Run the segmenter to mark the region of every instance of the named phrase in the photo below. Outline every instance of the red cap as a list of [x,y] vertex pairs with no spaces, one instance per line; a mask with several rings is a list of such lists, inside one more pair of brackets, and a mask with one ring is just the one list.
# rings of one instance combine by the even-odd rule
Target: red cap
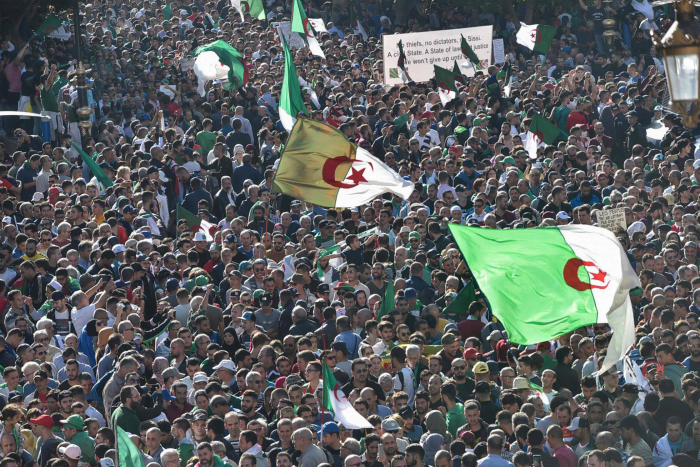
[[45,414],[38,417],[39,418],[30,419],[30,423],[34,424],[41,425],[47,428],[53,428],[54,424],[52,417],[48,415]]
[[430,111],[425,111],[419,116],[419,120],[422,120],[426,118],[431,118],[434,114],[434,112]]
[[57,198],[59,195],[60,191],[57,187],[53,187],[48,189],[48,198]]
[[465,360],[466,359],[475,359],[479,356],[475,348],[471,347],[470,348],[466,348],[463,354]]
[[537,351],[542,350],[551,350],[551,343],[547,341],[548,342],[542,342],[537,344],[536,349]]

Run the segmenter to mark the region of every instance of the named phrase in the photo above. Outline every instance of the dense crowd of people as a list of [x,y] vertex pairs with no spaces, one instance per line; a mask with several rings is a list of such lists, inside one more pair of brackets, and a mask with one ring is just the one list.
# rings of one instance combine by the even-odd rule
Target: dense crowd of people
[[[490,11],[460,2],[303,2],[309,18],[322,18],[328,31],[317,35],[327,58],[314,57],[306,47],[292,51],[309,118],[328,122],[416,186],[408,200],[389,195],[350,209],[322,208],[271,189],[288,134],[278,117],[285,59],[276,23],[290,20],[292,2],[264,1],[266,21],[250,17],[250,2],[243,2],[244,20],[228,0],[205,3],[97,0],[81,5],[80,40],[33,36],[24,23],[19,36],[0,38],[0,110],[42,112],[50,118],[1,117],[0,168],[0,467],[115,467],[131,452],[119,433],[126,433],[146,467],[623,467],[698,466],[700,461],[700,299],[698,210],[700,157],[691,128],[669,110],[666,72],[649,34],[663,34],[674,20],[673,9],[662,5],[651,19],[620,0],[548,8]],[[635,315],[635,343],[624,362],[600,372],[612,332],[600,322],[531,347],[510,343],[447,229],[449,223],[502,230],[573,224],[595,225],[600,212],[623,207],[627,226],[615,232],[642,284],[630,293]],[[492,25],[495,37],[504,39],[506,62],[487,66],[459,86],[457,98],[443,105],[435,81],[384,86],[382,35]],[[192,51],[219,38],[236,47],[244,59],[249,80],[231,91],[218,81],[208,84],[202,97],[192,67]],[[558,27],[548,54],[540,55],[515,44],[516,31],[527,13],[531,23]],[[531,158],[523,145],[534,116],[540,114],[561,129],[560,137]],[[324,390],[342,394],[372,428],[345,427],[324,404]],[[79,46],[86,65],[91,130],[81,135],[76,59]],[[476,286],[476,300],[443,312],[463,291]],[[603,20],[616,20],[612,44],[604,34]],[[646,137],[649,127],[664,128],[660,139]],[[336,387],[324,387],[324,371],[338,382]]]

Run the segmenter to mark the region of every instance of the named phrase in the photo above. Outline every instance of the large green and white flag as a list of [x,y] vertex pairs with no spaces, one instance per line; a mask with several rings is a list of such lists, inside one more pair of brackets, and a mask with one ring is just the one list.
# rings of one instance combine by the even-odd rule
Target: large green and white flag
[[284,69],[283,85],[280,96],[279,110],[280,120],[287,131],[291,131],[296,121],[297,114],[301,112],[308,115],[304,101],[302,96],[301,89],[292,56],[287,44],[283,37],[279,37],[283,45],[285,62]]
[[345,428],[355,429],[372,428],[372,425],[362,415],[357,412],[348,400],[324,359],[323,364],[323,406],[333,414],[334,421],[342,423]]
[[291,31],[299,33],[306,39],[310,50],[313,54],[325,59],[325,55],[315,36],[315,29],[314,25],[307,17],[302,5],[301,0],[294,0],[291,23]]
[[641,284],[628,259],[627,254],[615,236],[608,230],[592,226],[574,225],[528,229],[494,230],[450,224],[449,228],[465,258],[471,271],[490,304],[494,314],[504,325],[512,342],[528,345],[555,339],[578,328],[598,323],[608,323],[613,331],[603,369],[610,367],[623,357],[634,340],[634,320],[629,291]]
[[212,43],[198,47],[194,53],[195,60],[193,70],[198,79],[198,90],[201,96],[206,95],[205,85],[208,81],[221,80],[223,88],[230,91],[235,90],[243,86],[247,83],[249,75],[241,54],[234,47],[222,40],[218,40]]
[[516,34],[516,39],[517,43],[535,52],[542,54],[547,54],[551,45],[553,39],[556,33],[556,27],[540,24],[528,25],[521,23],[521,27]]

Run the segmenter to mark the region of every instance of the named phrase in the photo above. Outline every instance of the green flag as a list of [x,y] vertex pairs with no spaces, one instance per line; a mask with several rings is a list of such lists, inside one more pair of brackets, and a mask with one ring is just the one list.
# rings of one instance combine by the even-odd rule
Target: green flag
[[458,293],[456,298],[446,307],[444,308],[443,313],[446,314],[462,315],[464,316],[468,315],[468,309],[470,304],[476,300],[476,295],[474,287],[474,281],[472,280]]
[[383,316],[386,315],[395,308],[394,287],[393,281],[390,280],[384,295],[379,312],[376,319],[380,321]]
[[480,61],[478,57],[471,47],[468,42],[462,34],[461,36],[461,49],[464,56],[466,58],[472,63],[476,70],[482,70],[483,68],[480,63]]
[[131,440],[126,432],[120,426],[115,426],[116,434],[116,443],[118,455],[118,462],[120,466],[139,467],[145,467],[144,461],[139,450]]
[[241,0],[240,2],[241,8],[244,14],[246,13],[250,14],[252,18],[257,19],[263,22],[267,18],[264,6],[263,0]]
[[287,131],[291,131],[296,121],[297,116],[300,112],[308,115],[305,103],[303,99],[300,85],[292,55],[284,38],[281,38],[283,46],[285,59],[283,84],[280,97],[279,108],[279,114],[281,123]]
[[113,182],[105,173],[102,168],[100,168],[98,164],[80,148],[75,143],[71,141],[72,146],[76,149],[80,155],[85,165],[86,163],[88,167],[98,181],[105,189],[113,186]]
[[481,290],[488,300],[494,314],[504,326],[511,342],[527,345],[553,340],[575,329],[606,321],[614,331],[605,362],[606,368],[617,362],[634,342],[634,316],[628,292],[640,284],[625,250],[612,232],[598,227],[579,225],[564,225],[540,228],[495,230],[449,224],[449,229]]
[[460,68],[456,60],[455,59],[453,69],[453,73],[455,73],[455,80],[463,85],[465,85],[465,80]]
[[306,37],[307,31],[307,27],[310,27],[304,9],[302,5],[301,0],[293,0],[292,16],[291,21],[291,31],[299,33]]

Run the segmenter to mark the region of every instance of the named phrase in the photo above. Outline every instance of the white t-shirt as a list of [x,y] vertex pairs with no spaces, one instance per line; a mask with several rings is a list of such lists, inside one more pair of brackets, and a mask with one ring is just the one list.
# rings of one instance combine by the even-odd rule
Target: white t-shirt
[[71,312],[71,316],[76,333],[82,332],[82,330],[93,317],[95,310],[96,309],[94,305],[89,305],[85,307],[80,309],[73,308]]

